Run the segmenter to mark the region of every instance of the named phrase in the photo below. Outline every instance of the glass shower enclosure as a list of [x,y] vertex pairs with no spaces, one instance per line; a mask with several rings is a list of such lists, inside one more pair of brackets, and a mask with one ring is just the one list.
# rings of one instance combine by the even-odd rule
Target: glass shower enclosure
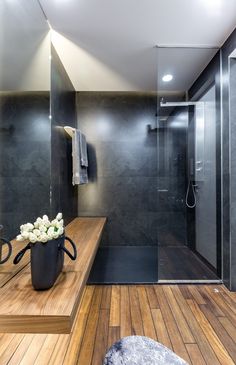
[[221,278],[221,133],[220,92],[221,88],[220,71],[220,52],[217,48],[157,47],[153,50],[153,76],[155,73],[154,89],[147,92],[99,93],[93,101],[86,95],[80,95],[78,114],[81,129],[85,133],[92,148],[91,157],[96,150],[97,162],[93,180],[79,194],[79,215],[103,215],[108,217],[102,241],[89,278],[90,283],[127,283],[204,282],[219,282]]
[[221,150],[220,91],[220,52],[217,48],[157,47],[157,164],[157,202],[158,278],[158,282],[218,282],[221,277]]

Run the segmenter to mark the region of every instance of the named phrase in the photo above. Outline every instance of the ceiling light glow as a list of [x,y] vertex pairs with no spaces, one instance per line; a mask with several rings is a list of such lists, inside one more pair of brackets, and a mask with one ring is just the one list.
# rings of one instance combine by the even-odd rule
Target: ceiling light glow
[[223,1],[221,0],[201,0],[204,6],[208,10],[209,14],[214,16],[217,15],[222,15],[222,11]]
[[173,78],[174,77],[170,74],[167,74],[162,77],[162,81],[166,82],[170,82]]

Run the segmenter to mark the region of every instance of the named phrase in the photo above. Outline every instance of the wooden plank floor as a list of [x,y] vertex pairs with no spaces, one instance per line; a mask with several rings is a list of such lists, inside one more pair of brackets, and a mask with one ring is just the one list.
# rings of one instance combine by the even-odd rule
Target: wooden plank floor
[[15,365],[102,365],[102,361],[109,346],[121,337],[132,335],[144,335],[160,342],[173,350],[190,364],[197,365],[207,364],[212,365],[224,364],[229,365],[236,363],[236,293],[231,293],[222,285],[155,285],[145,286],[141,285],[125,286],[114,285],[116,286],[86,286],[82,302],[71,334],[62,335],[54,334],[47,335],[41,334],[0,334],[0,365],[10,364]]

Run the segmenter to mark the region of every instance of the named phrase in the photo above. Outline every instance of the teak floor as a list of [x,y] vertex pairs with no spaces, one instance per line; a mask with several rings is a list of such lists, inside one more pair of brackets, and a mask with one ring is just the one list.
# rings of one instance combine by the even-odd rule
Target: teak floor
[[0,364],[23,365],[101,365],[105,354],[110,345],[120,338],[132,334],[149,336],[172,349],[190,364],[199,365],[205,364],[214,365],[222,364],[227,365],[236,364],[236,293],[231,293],[222,285],[178,285],[116,286],[87,286],[83,298],[71,335],[17,334],[0,334]]

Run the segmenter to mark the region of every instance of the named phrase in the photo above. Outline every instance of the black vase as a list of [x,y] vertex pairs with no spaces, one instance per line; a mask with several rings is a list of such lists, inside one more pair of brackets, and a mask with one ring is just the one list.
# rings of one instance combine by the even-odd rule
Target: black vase
[[[64,252],[73,260],[75,260],[77,256],[77,252],[76,247],[74,243],[69,237],[62,236],[56,239],[52,240],[45,243],[39,242],[33,243],[35,244],[30,243],[22,250],[18,253],[13,262],[16,264],[20,261],[24,254],[28,249],[31,249],[31,274],[32,284],[35,290],[45,290],[51,288],[54,284],[62,270],[64,263]],[[74,252],[72,254],[66,249],[64,243],[67,239],[71,244]]]

